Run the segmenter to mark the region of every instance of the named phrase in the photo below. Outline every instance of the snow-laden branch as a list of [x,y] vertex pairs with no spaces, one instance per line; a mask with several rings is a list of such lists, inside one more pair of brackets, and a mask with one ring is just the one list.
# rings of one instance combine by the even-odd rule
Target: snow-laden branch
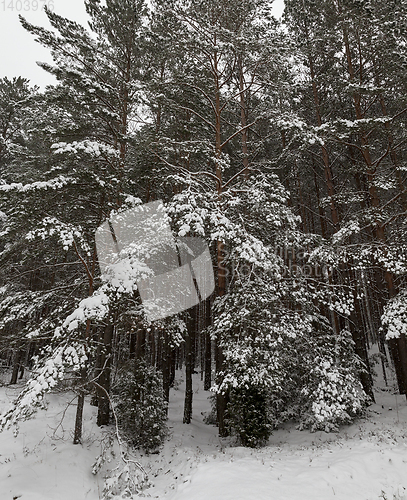
[[67,369],[77,372],[84,368],[88,359],[84,346],[80,343],[71,341],[60,346],[39,366],[35,369],[36,375],[28,381],[25,387],[11,407],[0,416],[0,431],[5,429],[16,423],[31,416],[37,406],[41,404],[44,395],[55,387],[60,380],[63,380]]
[[0,184],[0,192],[9,192],[13,191],[21,193],[25,193],[33,191],[42,190],[59,190],[68,185],[69,184],[75,184],[76,180],[72,178],[61,175],[55,178],[45,181],[37,181],[32,183],[26,184],[18,183],[4,184]]
[[389,339],[398,338],[403,335],[407,335],[407,289],[404,289],[395,297],[389,300],[385,307],[381,319],[383,327],[386,332],[386,338]]
[[63,142],[55,143],[51,146],[51,149],[55,149],[54,154],[63,154],[65,153],[76,154],[80,152],[83,152],[90,155],[95,157],[106,156],[119,157],[119,151],[112,147],[102,143],[95,141],[86,140],[82,141],[74,141],[70,143]]

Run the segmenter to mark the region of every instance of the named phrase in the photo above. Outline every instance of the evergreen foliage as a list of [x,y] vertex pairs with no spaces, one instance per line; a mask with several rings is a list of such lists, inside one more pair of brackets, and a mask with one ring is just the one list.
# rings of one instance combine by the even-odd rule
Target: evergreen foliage
[[[271,16],[268,1],[158,0],[147,4],[140,0],[85,0],[89,30],[46,9],[51,29],[34,26],[22,18],[22,25],[53,53],[54,63],[41,65],[59,81],[42,93],[23,78],[0,81],[0,358],[13,368],[12,384],[24,363],[31,377],[11,409],[1,417],[1,428],[29,416],[45,394],[71,373],[80,386],[75,442],[80,442],[81,410],[88,383],[98,382],[98,424],[109,424],[109,393],[113,394],[121,428],[132,445],[150,452],[157,450],[165,437],[166,401],[178,367],[186,361],[187,393],[184,421],[189,423],[192,413],[192,374],[195,367],[204,365],[207,387],[212,378],[220,434],[234,433],[246,447],[265,444],[273,428],[289,418],[313,430],[334,430],[362,414],[368,399],[374,398],[367,348],[375,342],[385,358],[389,346],[400,392],[407,394],[406,288],[407,284],[406,177],[406,1],[286,0],[285,29]],[[153,272],[149,265],[163,250],[151,237],[150,248],[138,241],[122,251],[120,264],[99,268],[95,238],[99,225],[161,198],[175,237],[203,237],[210,249],[216,284],[215,295],[186,315],[149,323],[143,309],[136,282]]]
[[167,403],[164,399],[162,389],[162,378],[154,368],[143,360],[130,362],[122,368],[114,384],[113,389],[115,408],[118,420],[119,428],[128,443],[136,448],[142,448],[147,454],[158,451],[168,432],[166,423],[167,417]]
[[272,424],[269,417],[269,400],[263,390],[258,388],[249,386],[248,388],[237,388],[230,391],[228,404],[225,419],[226,425],[229,429],[230,433],[237,436],[241,445],[254,448],[265,445],[272,432]]

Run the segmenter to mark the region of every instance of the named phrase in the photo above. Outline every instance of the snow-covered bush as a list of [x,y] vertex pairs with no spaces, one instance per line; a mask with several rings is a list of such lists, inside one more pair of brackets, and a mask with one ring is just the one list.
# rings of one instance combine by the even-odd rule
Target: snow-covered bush
[[225,417],[225,423],[231,435],[237,436],[241,445],[249,447],[256,447],[265,445],[272,432],[272,423],[271,423],[268,409],[269,403],[267,394],[264,388],[251,387],[249,388],[239,388],[230,390],[229,400]]
[[361,362],[354,353],[351,335],[347,330],[343,330],[337,338],[331,337],[325,345],[318,349],[316,357],[305,378],[300,397],[301,405],[300,415],[301,427],[310,427],[312,431],[321,430],[328,432],[338,430],[339,425],[351,423],[354,418],[362,414],[367,404],[368,398],[364,392],[357,373],[363,369]]
[[147,487],[149,483],[143,471],[141,471],[136,463],[132,461],[129,461],[123,465],[121,464],[112,471],[110,471],[109,476],[105,479],[102,494],[103,495],[102,500],[114,500],[133,499],[137,495],[142,492],[143,488]]
[[167,404],[163,396],[162,380],[160,375],[153,367],[143,360],[137,360],[130,363],[122,369],[113,387],[113,397],[120,431],[130,445],[142,449],[147,453],[157,451],[163,442],[167,434],[166,420],[167,416],[166,410]]
[[311,413],[309,417],[306,421],[312,430],[337,431],[339,424],[349,424],[356,416],[361,414],[364,408],[362,393],[362,387],[354,377],[346,376],[339,368],[327,361],[325,361],[315,368],[315,374],[318,381],[315,391],[310,393],[309,388],[304,388],[303,392],[309,396],[309,402],[311,402]]
[[388,301],[385,307],[381,318],[382,324],[386,332],[386,339],[398,338],[402,335],[407,335],[407,291],[406,289],[399,292],[397,296]]
[[302,428],[307,427],[316,430],[332,431],[342,424],[349,423],[357,416],[363,413],[367,400],[359,379],[359,373],[363,368],[359,359],[355,354],[350,332],[344,331],[338,337],[317,317],[305,312],[291,315],[270,298],[264,285],[261,290],[252,281],[251,290],[241,287],[217,304],[219,313],[215,319],[214,328],[221,340],[225,358],[224,370],[214,387],[214,391],[228,394],[227,424],[232,432],[238,436],[243,445],[256,446],[266,441],[273,428],[288,419],[296,419]]

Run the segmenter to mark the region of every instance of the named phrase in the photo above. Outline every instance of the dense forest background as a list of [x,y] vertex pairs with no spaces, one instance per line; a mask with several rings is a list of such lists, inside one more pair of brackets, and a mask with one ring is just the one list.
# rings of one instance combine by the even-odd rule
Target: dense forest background
[[[165,437],[166,404],[177,368],[185,370],[186,388],[183,422],[190,423],[193,403],[192,376],[197,370],[214,394],[211,422],[218,425],[220,435],[235,434],[243,445],[256,446],[265,442],[275,426],[290,418],[306,428],[332,430],[358,416],[373,398],[374,365],[390,385],[394,371],[399,393],[407,395],[407,252],[406,221],[407,6],[405,0],[287,0],[282,25],[273,18],[269,1],[157,0],[146,5],[142,0],[85,0],[91,21],[88,29],[46,10],[53,31],[31,25],[21,17],[22,26],[53,53],[54,65],[41,65],[59,81],[42,92],[23,78],[0,81],[0,360],[13,385],[28,370],[30,379],[11,409],[2,416],[3,427],[31,415],[45,393],[58,385],[76,390],[78,398],[74,443],[81,442],[82,411],[87,394],[98,407],[98,425],[108,424],[113,412],[130,443],[154,451]],[[211,251],[216,284],[214,295],[184,313],[151,322],[144,312],[137,286],[152,252],[160,256],[160,242],[136,242],[120,256],[123,266],[100,269],[94,235],[104,221],[155,200],[162,200],[175,236],[204,237]],[[367,355],[377,345],[375,357]]]

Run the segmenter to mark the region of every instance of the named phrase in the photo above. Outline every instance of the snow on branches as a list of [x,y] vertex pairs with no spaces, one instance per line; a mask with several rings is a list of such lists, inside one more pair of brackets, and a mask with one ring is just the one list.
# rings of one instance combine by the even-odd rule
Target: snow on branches
[[[85,367],[88,357],[86,353],[84,345],[78,342],[71,342],[60,346],[56,349],[46,359],[41,361],[37,357],[37,364],[34,370],[35,375],[28,381],[25,387],[9,410],[5,411],[0,417],[0,430],[7,428],[21,420],[29,418],[38,406],[42,403],[44,394],[48,392],[57,385],[59,381],[64,379],[67,370],[78,372]],[[51,351],[50,347],[47,351]]]
[[381,320],[383,327],[386,332],[386,338],[388,339],[398,338],[403,335],[407,335],[407,289],[400,291],[397,296],[389,300],[387,304],[385,305],[383,314]]
[[81,247],[88,256],[92,255],[90,247],[86,242],[81,227],[71,224],[63,222],[54,217],[45,217],[42,221],[41,226],[28,232],[26,236],[26,240],[32,240],[36,238],[40,238],[44,240],[47,237],[55,236],[59,241],[65,251],[67,251],[76,244],[75,239],[80,243]]
[[37,191],[42,190],[59,190],[68,185],[69,184],[74,184],[75,180],[69,177],[63,175],[59,175],[61,176],[45,181],[38,181],[26,184],[18,183],[14,183],[8,184],[6,183],[0,184],[0,192],[10,192],[12,191],[20,193],[24,193]]
[[79,152],[83,152],[93,157],[108,156],[119,158],[119,152],[114,148],[105,144],[96,141],[84,140],[82,141],[74,141],[70,143],[62,142],[56,143],[51,146],[51,149],[55,149],[54,154],[62,154],[66,153],[73,154],[78,154]]

